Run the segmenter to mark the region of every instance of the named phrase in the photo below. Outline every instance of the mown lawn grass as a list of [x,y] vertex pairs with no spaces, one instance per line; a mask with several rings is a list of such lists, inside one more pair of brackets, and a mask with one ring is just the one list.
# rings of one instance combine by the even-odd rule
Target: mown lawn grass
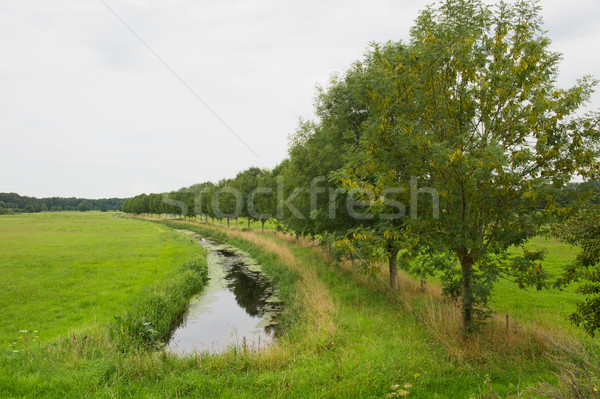
[[[38,336],[38,342],[46,342],[72,330],[109,322],[146,288],[161,280],[168,280],[176,274],[180,266],[200,254],[198,245],[167,228],[153,223],[139,221],[135,223],[125,219],[116,217],[114,213],[86,212],[64,212],[0,216],[0,324],[0,347],[5,348],[23,335]],[[30,334],[18,333],[22,330],[27,330]]]

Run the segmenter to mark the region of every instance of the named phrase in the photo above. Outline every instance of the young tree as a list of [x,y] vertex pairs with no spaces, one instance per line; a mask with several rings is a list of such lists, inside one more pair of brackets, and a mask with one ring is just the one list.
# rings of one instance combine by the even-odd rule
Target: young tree
[[149,197],[148,201],[149,213],[153,214],[160,215],[164,213],[163,206],[163,199],[161,194],[150,194]]
[[[248,230],[250,230],[251,220],[256,220],[256,215],[248,206],[249,195],[257,188],[264,172],[260,168],[252,167],[239,173],[231,183],[231,187],[238,191],[241,195],[243,202],[240,214],[239,216],[246,217],[248,225]],[[237,226],[237,216],[236,218],[236,228]]]
[[260,175],[257,179],[257,186],[247,194],[247,205],[249,214],[261,221],[261,229],[263,233],[265,230],[265,222],[270,219],[275,217],[277,212],[276,193],[277,195],[276,179],[273,173],[267,170],[262,170]]
[[230,227],[230,219],[235,218],[237,228],[237,219],[241,211],[241,207],[243,203],[243,200],[239,194],[239,191],[232,187],[232,179],[222,179],[218,184],[216,189],[214,192],[211,200],[213,212],[218,219],[226,218],[227,222],[227,227]]
[[149,212],[148,195],[144,194],[142,194],[135,197],[134,196],[133,206],[133,210],[135,214],[144,214]]
[[77,207],[77,210],[83,212],[88,211],[92,209],[92,207],[90,203],[86,201],[83,201],[79,203]]
[[[293,198],[289,202],[298,212],[287,212],[285,216],[285,226],[300,235],[329,237],[333,240],[345,237],[352,228],[370,223],[368,219],[355,218],[348,209],[347,204],[349,195],[338,179],[337,172],[345,165],[347,160],[358,147],[362,134],[362,123],[369,117],[369,110],[366,104],[368,95],[362,63],[356,63],[342,76],[334,76],[326,89],[319,89],[316,98],[316,121],[301,121],[297,130],[291,138],[289,151],[290,159],[283,172],[287,198]],[[297,195],[292,194],[297,189]]]
[[194,206],[196,214],[201,216],[204,215],[205,217],[205,221],[208,222],[208,217],[210,216],[214,217],[212,210],[212,196],[214,192],[215,188],[214,183],[208,181],[203,183],[192,185],[188,190],[194,193],[195,202],[195,206]]

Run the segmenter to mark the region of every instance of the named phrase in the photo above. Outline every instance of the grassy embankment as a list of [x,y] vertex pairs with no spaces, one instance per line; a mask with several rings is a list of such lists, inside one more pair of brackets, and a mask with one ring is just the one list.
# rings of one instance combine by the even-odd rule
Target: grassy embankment
[[[262,264],[265,271],[274,279],[287,306],[283,317],[284,333],[275,345],[257,354],[237,347],[224,354],[211,356],[203,354],[182,358],[133,346],[126,350],[114,344],[106,333],[82,345],[81,333],[69,338],[46,343],[28,355],[6,351],[0,355],[0,396],[97,397],[259,397],[272,396],[295,397],[383,397],[393,391],[391,386],[397,384],[412,397],[428,398],[434,396],[452,398],[468,397],[472,394],[487,396],[489,390],[504,397],[536,383],[540,377],[552,380],[552,367],[543,355],[545,347],[537,335],[528,329],[516,328],[506,331],[501,324],[493,324],[466,346],[457,340],[458,314],[455,306],[440,300],[435,287],[428,287],[428,295],[420,294],[418,284],[404,275],[401,285],[401,296],[392,295],[381,280],[371,280],[359,275],[347,264],[333,265],[322,252],[307,242],[272,233],[233,231],[214,226],[168,222],[172,226],[187,228],[222,239],[248,252]],[[131,220],[121,220],[126,223],[148,229],[148,223]]]

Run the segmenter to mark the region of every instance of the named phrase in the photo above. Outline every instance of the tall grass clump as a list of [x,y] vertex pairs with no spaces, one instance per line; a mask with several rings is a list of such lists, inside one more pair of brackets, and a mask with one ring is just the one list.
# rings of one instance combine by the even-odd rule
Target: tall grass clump
[[156,348],[162,346],[169,337],[175,326],[180,323],[187,309],[190,297],[201,290],[208,278],[208,273],[205,252],[203,256],[188,262],[181,269],[180,273],[174,278],[161,282],[145,291],[142,295],[131,303],[127,310],[115,316],[115,321],[110,326],[110,335],[112,339],[119,348],[142,347]]
[[555,374],[559,384],[552,384],[546,381],[541,382],[534,392],[545,397],[555,399],[586,398],[600,398],[600,358],[597,347],[592,344],[585,344],[571,336],[563,334],[557,337],[543,335],[550,344],[552,351],[548,356],[558,371]]

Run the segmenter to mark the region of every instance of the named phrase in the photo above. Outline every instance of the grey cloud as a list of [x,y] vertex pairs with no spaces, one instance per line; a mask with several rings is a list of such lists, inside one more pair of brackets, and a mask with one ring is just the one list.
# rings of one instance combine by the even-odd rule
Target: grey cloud
[[[33,0],[25,2],[0,2],[0,99],[0,142],[11,151],[10,160],[0,157],[0,170],[10,171],[0,176],[0,190],[40,196],[65,195],[100,197],[132,195],[145,190],[164,191],[210,179],[230,177],[248,166],[272,167],[286,156],[287,136],[296,128],[297,117],[311,118],[315,84],[326,84],[332,72],[342,71],[362,55],[369,42],[406,39],[417,12],[426,5],[420,1],[365,1],[269,0],[241,1],[175,0],[105,0],[173,69],[261,155],[258,161],[99,1]],[[593,47],[600,41],[597,1],[573,0],[569,2],[544,0],[542,4],[549,34],[557,50],[565,53],[560,83],[568,83],[587,72],[600,76],[600,61]],[[593,108],[600,106],[600,99],[595,96]]]

